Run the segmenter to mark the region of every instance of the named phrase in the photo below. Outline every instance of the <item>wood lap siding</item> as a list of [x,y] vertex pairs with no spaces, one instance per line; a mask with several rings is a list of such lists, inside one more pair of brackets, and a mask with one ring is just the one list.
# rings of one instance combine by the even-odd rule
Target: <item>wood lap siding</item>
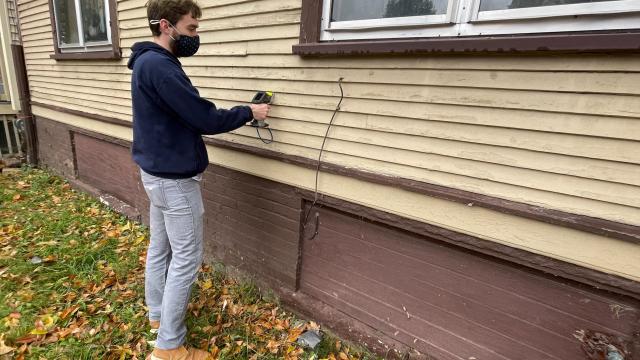
[[[475,56],[437,56],[330,58],[302,59],[290,53],[299,36],[300,1],[199,1],[205,10],[201,27],[202,49],[196,57],[180,60],[202,94],[225,108],[251,99],[257,89],[277,92],[271,122],[276,142],[267,146],[258,141],[252,128],[244,128],[218,138],[240,143],[315,158],[339,94],[337,79],[344,76],[345,98],[326,147],[325,161],[373,172],[398,176],[579,214],[640,225],[640,82],[639,55]],[[33,101],[131,121],[130,73],[126,66],[133,42],[150,39],[143,0],[118,1],[118,13],[123,60],[115,61],[72,60],[58,61],[49,58],[53,48],[47,0],[18,1],[25,53]]]
[[259,274],[263,279],[295,288],[297,276],[300,206],[302,202],[292,187],[280,184],[213,165],[208,168],[203,180],[203,194],[206,215],[205,222],[206,252],[208,257],[217,259],[253,274]]
[[[317,298],[366,323],[423,353],[427,353],[439,359],[585,359],[580,344],[573,336],[577,330],[599,331],[629,339],[638,321],[638,303],[616,298],[568,283],[564,283],[518,267],[449,247],[434,241],[327,208],[318,209],[320,222],[318,236],[304,242],[300,290]],[[620,314],[614,309],[625,309]]]

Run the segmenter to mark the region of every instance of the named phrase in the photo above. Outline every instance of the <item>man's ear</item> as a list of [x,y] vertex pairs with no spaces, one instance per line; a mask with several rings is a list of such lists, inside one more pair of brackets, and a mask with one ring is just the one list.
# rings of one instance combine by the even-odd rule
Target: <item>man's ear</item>
[[170,30],[170,28],[171,28],[169,23],[168,20],[164,19],[161,19],[159,24],[160,26],[160,31],[164,32]]

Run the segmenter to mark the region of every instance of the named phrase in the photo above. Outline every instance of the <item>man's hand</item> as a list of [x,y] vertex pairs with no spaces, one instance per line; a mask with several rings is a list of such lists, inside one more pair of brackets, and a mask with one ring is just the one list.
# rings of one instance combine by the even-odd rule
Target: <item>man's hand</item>
[[250,104],[251,109],[253,114],[253,118],[260,121],[265,120],[267,117],[271,107],[267,104]]

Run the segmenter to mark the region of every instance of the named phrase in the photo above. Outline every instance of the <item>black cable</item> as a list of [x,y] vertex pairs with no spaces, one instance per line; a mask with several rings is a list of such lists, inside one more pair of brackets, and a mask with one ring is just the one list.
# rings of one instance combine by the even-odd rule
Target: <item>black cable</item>
[[269,144],[273,142],[273,134],[270,128],[266,127],[262,127],[266,129],[267,129],[270,135],[270,139],[269,140],[265,140],[265,139],[261,137],[259,129],[261,128],[257,126],[255,126],[258,138],[264,143],[267,144]]
[[[312,210],[315,206],[317,202],[318,198],[318,184],[319,172],[321,164],[321,159],[324,148],[328,135],[329,131],[331,127],[335,117],[340,109],[341,104],[344,98],[344,94],[342,84],[343,77],[339,77],[338,83],[340,90],[340,99],[333,113],[324,135],[318,158],[316,171],[315,178],[314,199],[306,214],[304,218],[303,225],[303,229],[306,229],[308,218]],[[313,240],[317,236],[318,232],[318,225],[320,224],[316,223],[315,231],[312,237],[306,240]],[[317,216],[316,217],[316,221],[318,221]]]

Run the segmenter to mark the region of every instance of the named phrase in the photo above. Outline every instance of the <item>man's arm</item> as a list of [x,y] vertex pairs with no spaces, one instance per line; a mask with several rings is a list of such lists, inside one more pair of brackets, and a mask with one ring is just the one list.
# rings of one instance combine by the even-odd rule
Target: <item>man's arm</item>
[[237,106],[230,109],[217,109],[213,103],[201,97],[198,92],[186,76],[177,72],[167,74],[158,88],[158,92],[163,102],[169,106],[180,118],[184,122],[201,133],[210,135],[222,133],[234,130],[242,126],[253,118],[255,113],[256,118],[265,117],[269,107],[263,106],[259,106],[254,109],[249,106]]

